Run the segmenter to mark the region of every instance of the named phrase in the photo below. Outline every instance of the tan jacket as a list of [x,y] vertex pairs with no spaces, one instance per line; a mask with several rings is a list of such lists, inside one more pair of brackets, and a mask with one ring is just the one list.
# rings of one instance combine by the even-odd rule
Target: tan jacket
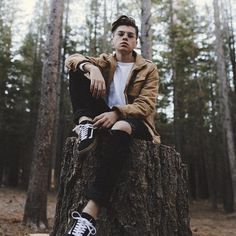
[[[114,108],[118,110],[122,118],[132,117],[141,119],[147,127],[152,136],[155,143],[160,143],[160,137],[155,128],[154,118],[156,111],[156,101],[158,92],[159,82],[158,72],[155,64],[150,61],[145,59],[140,55],[134,52],[135,60],[134,65],[129,75],[124,92],[126,100],[126,105],[118,105]],[[113,76],[116,69],[117,60],[116,59],[115,54],[102,54],[97,58],[84,56],[80,54],[73,54],[67,58],[65,63],[67,68],[70,70],[75,71],[78,69],[80,64],[85,62],[89,62],[99,67],[103,75],[106,82],[107,90],[109,92],[109,87],[113,79]]]

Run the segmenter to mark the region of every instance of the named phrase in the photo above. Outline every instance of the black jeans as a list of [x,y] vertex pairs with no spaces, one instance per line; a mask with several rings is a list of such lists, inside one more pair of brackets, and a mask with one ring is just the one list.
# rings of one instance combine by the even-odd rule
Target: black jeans
[[[100,164],[96,172],[96,177],[94,182],[88,191],[88,198],[92,199],[101,204],[105,206],[109,199],[116,181],[122,168],[124,162],[128,155],[130,135],[123,131],[116,130],[112,130],[109,132],[107,132],[108,137],[106,143],[102,149],[102,155]],[[75,72],[70,72],[69,77],[69,88],[71,100],[74,116],[74,122],[78,125],[78,121],[81,116],[87,116],[93,118],[98,115],[104,112],[112,111],[102,98],[97,99],[91,96],[90,89],[90,80],[84,76],[84,73],[79,70]],[[131,118],[120,119],[126,121],[131,125],[132,131],[132,137],[147,140],[152,140],[152,138],[146,127],[141,120],[135,118],[129,117]]]

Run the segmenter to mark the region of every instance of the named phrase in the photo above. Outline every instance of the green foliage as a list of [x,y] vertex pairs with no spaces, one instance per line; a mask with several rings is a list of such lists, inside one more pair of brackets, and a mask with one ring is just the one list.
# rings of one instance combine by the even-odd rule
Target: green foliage
[[[32,22],[31,29],[34,29],[27,34],[26,34],[21,47],[16,51],[12,52],[12,25],[9,25],[9,21],[5,22],[0,15],[0,31],[3,32],[0,36],[0,79],[1,97],[0,101],[1,113],[0,117],[1,155],[4,164],[1,166],[1,170],[4,175],[0,177],[0,183],[4,179],[4,184],[12,185],[16,185],[18,181],[23,181],[20,176],[26,174],[22,172],[30,163],[30,150],[32,147],[39,100],[43,54],[44,34],[46,24],[45,19],[45,8],[40,22],[37,16],[34,18],[36,23]],[[27,164],[22,162],[27,155]],[[11,160],[11,163],[16,163],[9,166],[7,160]],[[13,179],[12,175],[16,175]]]

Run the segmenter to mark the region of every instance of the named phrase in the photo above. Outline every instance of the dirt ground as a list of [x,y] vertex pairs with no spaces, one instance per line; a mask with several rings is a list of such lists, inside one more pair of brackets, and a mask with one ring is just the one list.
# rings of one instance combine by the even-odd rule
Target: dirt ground
[[46,233],[50,232],[52,226],[56,203],[56,194],[49,193],[48,198],[48,207],[47,212],[49,227],[49,229],[47,230],[36,231],[30,228],[25,226],[21,223],[23,218],[24,206],[26,198],[26,192],[21,190],[15,189],[4,188],[0,188],[0,236],[28,236],[32,233]]
[[208,201],[201,201],[197,202],[191,202],[190,205],[191,227],[193,234],[193,236],[236,236],[236,215],[235,213],[231,214],[224,214],[223,209],[213,210],[212,210],[211,206]]
[[[41,231],[35,231],[32,229],[22,225],[21,221],[23,216],[24,207],[26,196],[26,192],[21,190],[5,188],[0,188],[0,236],[27,236],[32,233],[46,233],[50,232],[53,222],[53,218],[55,210],[56,200],[56,194],[52,193],[49,193],[48,202],[48,215],[50,229]],[[197,202],[191,202],[190,206],[191,226],[192,231],[194,236],[236,236],[236,215],[225,215],[221,209],[213,211],[207,201],[201,201]]]

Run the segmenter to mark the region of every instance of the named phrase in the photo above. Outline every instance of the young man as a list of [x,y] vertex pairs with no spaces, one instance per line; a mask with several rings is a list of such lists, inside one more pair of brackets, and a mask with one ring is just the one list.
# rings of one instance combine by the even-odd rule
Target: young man
[[74,224],[68,231],[66,235],[81,236],[96,235],[95,222],[101,208],[106,206],[109,201],[114,186],[118,178],[124,162],[127,158],[129,147],[131,137],[152,141],[159,143],[160,139],[158,134],[155,129],[154,121],[154,117],[156,110],[156,101],[158,90],[158,74],[156,66],[150,61],[145,59],[134,51],[137,45],[138,33],[138,29],[133,18],[122,15],[112,25],[112,43],[116,53],[111,55],[103,54],[97,58],[84,56],[80,54],[74,54],[67,58],[66,65],[69,70],[70,76],[70,82],[69,87],[76,126],[74,130],[78,135],[80,140],[79,149],[80,156],[92,149],[96,143],[97,133],[101,129],[106,129],[109,137],[102,148],[102,158],[99,168],[97,169],[95,181],[89,189],[87,194],[88,202],[80,215],[77,211],[72,213]]

